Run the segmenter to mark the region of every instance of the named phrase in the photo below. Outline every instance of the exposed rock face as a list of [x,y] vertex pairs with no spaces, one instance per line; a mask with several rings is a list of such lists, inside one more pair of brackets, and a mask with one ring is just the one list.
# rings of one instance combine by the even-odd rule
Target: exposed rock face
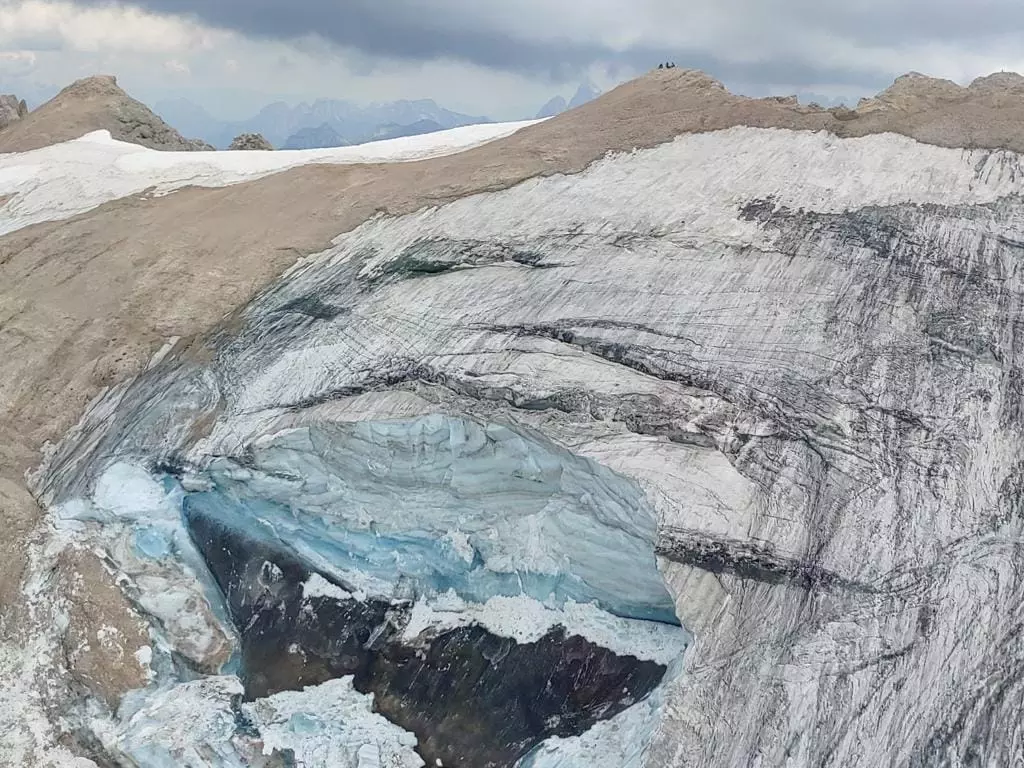
[[77,81],[60,92],[52,99],[0,131],[0,152],[27,151],[56,143],[78,138],[87,133],[98,130],[108,130],[113,138],[157,149],[186,151],[194,149],[193,145],[146,107],[119,88],[114,76],[94,76]]
[[[1017,328],[1024,305],[1020,258],[1024,164],[1018,154],[983,147],[1023,146],[1016,78],[1002,75],[964,87],[912,76],[855,110],[817,111],[782,100],[741,100],[700,74],[664,70],[489,148],[377,177],[369,170],[298,172],[227,192],[127,203],[48,231],[17,249],[17,264],[39,260],[62,239],[99,247],[103,264],[129,262],[139,250],[114,239],[103,223],[148,216],[150,237],[190,205],[226,204],[209,228],[244,223],[231,205],[269,214],[310,178],[309,202],[337,231],[365,221],[400,180],[425,196],[396,204],[404,212],[475,188],[487,193],[361,224],[281,279],[199,342],[186,339],[135,380],[106,394],[37,476],[36,491],[52,510],[77,522],[118,568],[187,551],[176,527],[149,532],[154,520],[180,525],[173,503],[215,490],[229,495],[238,516],[301,549],[301,569],[352,597],[361,587],[330,576],[329,566],[376,577],[394,569],[394,551],[432,577],[460,579],[503,551],[479,529],[435,551],[422,542],[422,527],[447,515],[465,487],[553,489],[515,540],[538,566],[517,575],[546,574],[575,588],[596,574],[560,565],[624,526],[615,508],[653,515],[661,570],[693,645],[649,697],[578,736],[540,746],[527,766],[786,765],[1008,765],[1024,746],[1018,720],[1024,698],[1017,614],[1024,592],[1019,566],[1022,344]],[[174,690],[198,710],[211,701],[227,731],[195,729],[195,742],[226,759],[236,754],[224,734],[273,733],[273,717],[257,722],[258,703],[287,710],[278,698],[240,705],[227,675],[180,683]],[[161,513],[98,506],[95,488],[113,461],[130,462],[144,477]],[[596,149],[654,145],[677,129],[694,133],[669,145],[603,160],[576,176],[557,175],[493,192],[528,175],[587,165]],[[341,177],[379,193],[347,218],[317,199]],[[134,728],[171,722],[174,697],[148,700],[146,719],[116,725],[130,755]],[[243,597],[290,596],[296,586],[256,570]],[[448,452],[464,446],[484,458],[471,467],[446,464]],[[515,466],[478,432],[523,447]],[[558,530],[576,536],[573,550],[546,550]],[[196,287],[183,280],[174,307],[198,302]],[[564,485],[584,465],[602,482]],[[415,765],[406,736],[390,734],[392,746]],[[40,418],[30,395],[13,398],[20,412]],[[473,509],[522,510],[522,495],[511,505],[479,503]],[[263,255],[247,245],[233,269]],[[356,706],[337,679],[338,708]]]
[[262,135],[253,133],[246,133],[238,136],[232,141],[228,149],[231,150],[253,150],[260,151],[273,150],[274,148]]
[[28,113],[28,109],[24,100],[19,100],[15,95],[0,95],[0,131],[4,128],[15,121],[25,117]]
[[69,608],[68,627],[63,649],[73,679],[110,707],[116,708],[125,693],[145,686],[148,682],[148,639],[147,626],[134,611],[122,591],[106,579],[103,565],[94,554],[77,551],[69,551],[62,554],[54,577],[64,595]]

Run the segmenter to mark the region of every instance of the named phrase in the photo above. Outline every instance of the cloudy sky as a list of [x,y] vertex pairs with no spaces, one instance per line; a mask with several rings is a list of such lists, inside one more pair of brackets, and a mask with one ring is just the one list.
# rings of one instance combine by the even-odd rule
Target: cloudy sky
[[184,95],[223,118],[241,118],[271,100],[300,101],[320,96],[365,102],[428,96],[453,109],[503,119],[530,116],[553,94],[569,95],[585,77],[606,88],[668,59],[712,73],[735,90],[753,95],[816,94],[853,100],[881,89],[899,73],[914,70],[963,82],[999,69],[1024,70],[1024,4],[1017,0],[137,0],[112,4],[105,0],[0,0],[0,91],[20,93],[35,101],[78,77],[99,72],[116,74],[126,90],[148,102]]

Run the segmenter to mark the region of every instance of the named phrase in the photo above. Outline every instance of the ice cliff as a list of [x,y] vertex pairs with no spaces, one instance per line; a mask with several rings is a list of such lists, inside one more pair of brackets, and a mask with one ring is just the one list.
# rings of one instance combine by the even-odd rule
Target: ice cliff
[[581,174],[541,178],[400,217],[377,216],[295,267],[199,343],[172,340],[143,375],[106,391],[32,478],[61,539],[100,550],[150,627],[149,685],[132,693],[112,715],[87,700],[66,713],[111,762],[124,765],[481,766],[649,768],[672,765],[1007,765],[1023,748],[1020,638],[1023,336],[1024,161],[1011,151],[944,149],[891,134],[844,140],[826,133],[737,127],[603,159]]

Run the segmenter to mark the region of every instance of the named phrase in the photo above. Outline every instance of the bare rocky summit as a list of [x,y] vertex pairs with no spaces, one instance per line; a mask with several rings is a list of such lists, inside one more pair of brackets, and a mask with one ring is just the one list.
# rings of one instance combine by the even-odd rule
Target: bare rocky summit
[[[973,148],[1001,148],[1024,152],[1024,76],[1003,72],[980,78],[965,87],[951,81],[909,72],[875,97],[864,100],[854,109],[800,105],[795,97],[748,98],[730,93],[721,82],[698,70],[671,68],[655,70],[619,87],[588,104],[509,139],[549,145],[553,152],[563,149],[586,164],[604,152],[653,146],[681,134],[725,129],[736,125],[829,131],[844,139],[889,131],[939,146]],[[50,101],[30,113],[13,97],[8,97],[0,117],[0,152],[24,151],[75,138],[94,130],[107,129],[114,138],[158,149],[188,151],[214,149],[206,141],[185,138],[145,106],[125,93],[111,76],[95,76],[74,82]],[[231,149],[262,150],[274,148],[259,134],[242,134],[232,142]],[[576,147],[565,147],[558,135],[580,127],[589,132]],[[21,117],[3,128],[4,115]],[[572,171],[583,167],[574,162]]]
[[[826,109],[813,105],[800,105],[795,97],[750,98],[730,93],[721,82],[700,71],[681,69],[667,69],[650,72],[563,117],[583,123],[593,121],[599,112],[618,125],[633,124],[628,136],[639,146],[650,146],[670,139],[673,135],[726,129],[737,125],[800,130],[826,130],[844,139],[888,132],[901,134],[922,142],[944,147],[1006,149],[1024,153],[1024,77],[1015,73],[1002,72],[977,79],[967,86],[913,72],[902,76],[874,98],[862,100],[855,109],[837,108]],[[625,115],[627,109],[639,110],[636,115]],[[637,124],[641,114],[645,125]]]
[[238,136],[232,141],[228,149],[233,150],[262,151],[269,151],[275,149],[260,133],[245,133]]
[[154,149],[181,151],[206,150],[205,142],[196,143],[185,138],[142,103],[132,98],[119,87],[114,76],[100,75],[79,80],[62,90],[52,99],[31,112],[20,112],[21,117],[0,130],[0,152],[28,151],[61,142],[75,139],[96,130],[108,130],[114,139],[138,144]]

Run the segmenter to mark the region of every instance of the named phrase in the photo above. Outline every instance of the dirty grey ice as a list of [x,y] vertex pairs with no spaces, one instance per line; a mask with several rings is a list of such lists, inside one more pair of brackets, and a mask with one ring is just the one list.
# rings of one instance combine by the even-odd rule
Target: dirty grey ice
[[[607,158],[578,175],[541,178],[404,217],[376,217],[299,264],[217,331],[212,360],[169,344],[142,377],[109,391],[50,457],[33,481],[69,536],[101,544],[132,581],[134,600],[158,628],[151,660],[153,683],[96,734],[110,754],[161,766],[186,749],[167,726],[184,700],[199,717],[190,736],[214,765],[246,765],[240,737],[253,732],[295,758],[366,741],[330,728],[337,713],[386,750],[348,754],[351,765],[417,765],[451,757],[455,732],[389,692],[399,672],[370,660],[371,672],[311,665],[304,645],[260,608],[306,611],[309,622],[334,620],[324,611],[366,611],[382,656],[398,658],[424,636],[500,647],[547,665],[573,643],[623,667],[632,695],[604,702],[571,728],[555,721],[508,736],[505,752],[459,742],[487,765],[635,768],[662,766],[1009,765],[1024,750],[1021,634],[1024,350],[1024,165],[1014,152],[936,148],[890,134],[843,140],[826,134],[740,127]],[[390,703],[393,718],[369,711],[348,676]],[[198,594],[211,608],[182,625],[174,609]],[[269,679],[256,667],[267,660],[316,678]],[[128,490],[146,499],[144,514],[117,501]],[[478,689],[480,707],[508,691]],[[216,563],[218,547],[233,554],[234,565]],[[284,664],[287,642],[303,662]],[[507,507],[520,517],[487,517]]]

